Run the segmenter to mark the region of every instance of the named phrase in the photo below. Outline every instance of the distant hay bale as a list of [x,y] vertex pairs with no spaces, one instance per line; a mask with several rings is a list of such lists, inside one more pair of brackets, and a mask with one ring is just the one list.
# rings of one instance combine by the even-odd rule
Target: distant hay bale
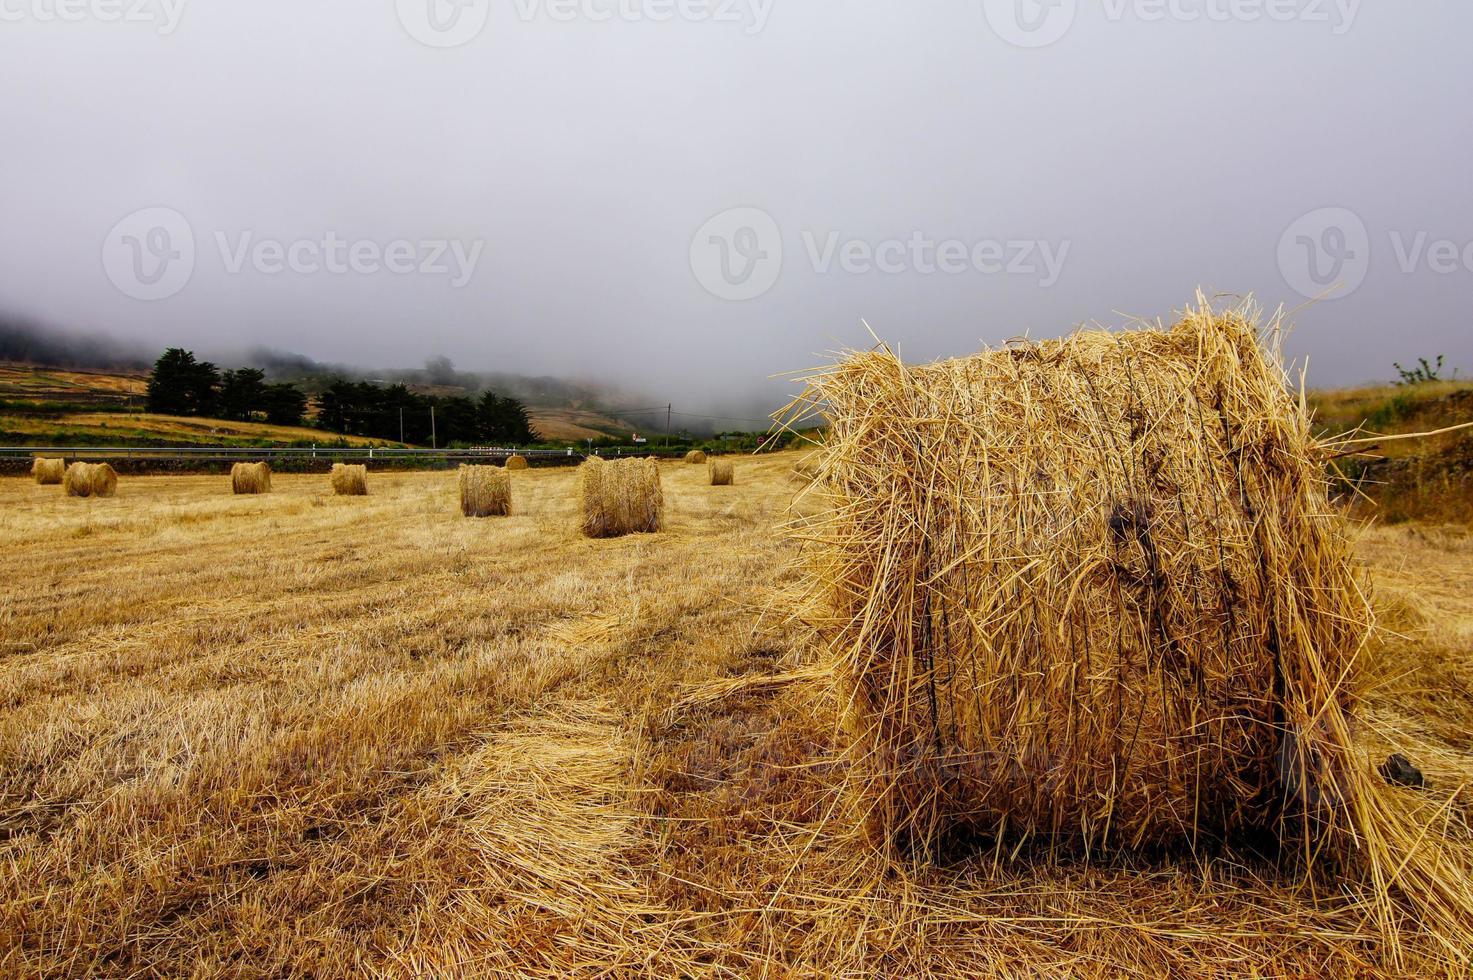
[[705,452],[700,450],[691,450],[684,455],[684,462],[688,464],[703,464],[707,462],[707,456]]
[[36,483],[40,485],[59,485],[63,483],[66,467],[65,460],[58,458],[35,457],[33,461],[31,472]]
[[511,481],[505,469],[500,467],[479,465],[462,465],[459,470],[458,480],[461,511],[467,517],[506,516],[511,512]]
[[64,472],[63,483],[66,494],[75,497],[110,497],[115,494],[118,480],[115,470],[108,463],[94,464],[74,461]]
[[331,472],[331,485],[335,495],[344,496],[358,496],[367,495],[367,465],[334,463]]
[[271,492],[271,483],[272,471],[268,462],[244,462],[234,463],[231,472],[232,490],[234,494],[266,494]]
[[1201,301],[1172,328],[1090,332],[919,366],[903,365],[888,349],[854,354],[814,378],[790,411],[790,428],[815,413],[830,421],[809,498],[819,497],[820,512],[799,522],[816,625],[829,651],[852,755],[854,814],[883,840],[930,854],[958,837],[1033,842],[1086,855],[1106,848],[1195,847],[1265,832],[1301,851],[1361,862],[1383,925],[1397,920],[1386,901],[1388,881],[1438,930],[1465,937],[1473,900],[1445,839],[1375,775],[1351,738],[1352,712],[1366,683],[1371,610],[1344,522],[1328,505],[1322,450],[1276,356],[1264,348],[1253,307],[1215,312]]
[[529,469],[529,463],[527,459],[519,455],[514,455],[507,458],[505,465],[505,470],[524,470]]
[[732,462],[722,459],[712,459],[707,467],[711,486],[728,486],[734,484],[734,470]]
[[583,533],[592,538],[614,537],[632,533],[651,533],[661,530],[663,516],[663,496],[658,466],[653,459],[629,459],[609,462],[596,457],[590,457],[579,467]]

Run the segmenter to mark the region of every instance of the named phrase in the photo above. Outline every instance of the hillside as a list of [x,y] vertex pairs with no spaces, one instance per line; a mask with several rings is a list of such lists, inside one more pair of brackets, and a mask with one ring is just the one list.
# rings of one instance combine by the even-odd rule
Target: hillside
[[379,440],[329,433],[318,429],[136,412],[73,412],[49,415],[31,415],[0,412],[0,441],[7,445],[121,446],[126,445],[168,446],[250,446],[280,443],[345,443],[353,446],[396,445]]
[[133,406],[141,407],[146,393],[146,372],[115,372],[43,367],[11,362],[0,362],[0,400],[7,402],[23,401],[49,405],[86,406],[125,408]]
[[[146,393],[146,372],[49,368],[11,362],[0,364],[0,445],[97,445],[141,441],[157,445],[246,445],[274,442],[336,441],[342,437],[316,429],[155,415],[141,412]],[[628,435],[635,426],[591,408],[568,405],[529,405],[529,415],[545,440],[570,441]],[[422,394],[459,395],[467,391],[455,385],[410,385]],[[361,445],[382,441],[348,438],[350,444]]]
[[[1390,524],[1411,519],[1464,521],[1473,518],[1473,430],[1464,430],[1431,437],[1374,442],[1355,447],[1361,452],[1332,461],[1332,479],[1343,497],[1354,502],[1357,510]],[[1381,385],[1308,393],[1308,402],[1319,435],[1328,438],[1354,433],[1361,437],[1431,432],[1473,421],[1473,381],[1442,381],[1412,385]]]

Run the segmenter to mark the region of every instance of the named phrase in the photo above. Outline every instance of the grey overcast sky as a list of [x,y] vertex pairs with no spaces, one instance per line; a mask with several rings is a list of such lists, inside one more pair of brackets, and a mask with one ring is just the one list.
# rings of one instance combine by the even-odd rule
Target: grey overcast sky
[[219,352],[263,345],[366,366],[411,366],[442,352],[464,368],[606,378],[693,410],[755,405],[783,391],[767,376],[819,364],[825,350],[868,342],[860,318],[912,360],[965,353],[1021,333],[1054,336],[1083,321],[1169,315],[1201,287],[1293,306],[1339,282],[1339,293],[1298,312],[1291,353],[1310,356],[1311,383],[1325,385],[1388,377],[1392,361],[1439,353],[1473,373],[1472,3],[1452,0],[558,0],[0,0],[0,310],[52,324]]

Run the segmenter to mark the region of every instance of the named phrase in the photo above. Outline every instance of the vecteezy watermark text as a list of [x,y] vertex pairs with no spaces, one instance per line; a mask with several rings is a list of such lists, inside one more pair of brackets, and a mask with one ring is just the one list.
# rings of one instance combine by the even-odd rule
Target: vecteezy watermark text
[[774,0],[514,0],[518,16],[523,22],[544,18],[557,22],[568,23],[579,21],[602,23],[611,21],[663,23],[676,22],[740,25],[748,34],[756,34],[764,29],[771,13]]
[[141,23],[157,25],[157,33],[162,36],[172,35],[178,27],[188,0],[0,0],[0,23],[17,23],[27,21],[39,23],[79,23],[85,21],[108,23]]
[[1363,284],[1378,255],[1390,254],[1399,273],[1409,276],[1423,271],[1442,276],[1473,272],[1473,238],[1436,237],[1431,231],[1394,228],[1386,231],[1386,251],[1380,251],[1364,220],[1350,208],[1329,207],[1313,210],[1293,220],[1280,236],[1277,252],[1279,268],[1287,285],[1306,298],[1334,300],[1351,295]]
[[[1114,23],[1131,20],[1147,24],[1166,22],[1256,23],[1260,22],[1324,24],[1337,36],[1351,30],[1362,0],[1099,0],[1107,22]],[[1001,39],[1017,47],[1034,48],[1047,46],[1061,40],[1075,24],[1079,6],[1078,0],[982,0],[983,13],[988,24]]]
[[[871,238],[850,235],[834,230],[805,229],[800,233],[801,253],[813,275],[844,274],[854,276],[880,274],[1015,276],[1033,280],[1041,289],[1053,286],[1060,279],[1072,243],[1067,240],[1004,238],[935,238],[919,230],[900,238]],[[689,251],[690,268],[699,284],[713,295],[726,300],[748,300],[763,295],[775,285],[783,269],[785,251],[782,233],[771,215],[757,207],[739,207],[720,212],[704,223],[692,238]]]
[[[263,276],[372,275],[384,274],[444,279],[451,288],[463,288],[473,277],[486,244],[483,240],[395,239],[382,243],[376,240],[344,238],[330,230],[318,237],[287,239],[259,237],[251,230],[228,232],[216,229],[211,237],[224,274],[235,276],[249,272]],[[115,224],[104,240],[102,254],[103,271],[118,290],[137,300],[159,300],[178,294],[189,282],[201,257],[191,225],[182,214],[171,208],[153,207],[134,212]]]
[[[775,0],[513,0],[512,10],[522,23],[542,21],[557,23],[662,23],[676,22],[738,26],[749,36],[765,30]],[[411,37],[430,47],[451,48],[467,44],[484,32],[489,20],[491,0],[394,0],[400,23]]]
[[974,272],[984,275],[1008,275],[1035,278],[1040,287],[1049,288],[1059,280],[1071,243],[1068,239],[1055,242],[1032,239],[933,240],[919,231],[904,239],[886,239],[872,242],[859,238],[841,239],[840,232],[830,231],[822,239],[810,229],[802,233],[807,255],[815,272],[825,274],[836,264],[845,274],[860,275],[876,271],[892,275],[906,273],[960,275]]
[[300,239],[289,241],[267,238],[257,240],[250,230],[231,235],[216,230],[214,237],[227,274],[238,275],[247,268],[264,275],[279,275],[287,272],[310,276],[317,273],[372,275],[382,272],[393,274],[449,277],[449,285],[457,289],[469,283],[484,247],[484,241],[418,240],[395,239],[384,244],[369,239],[345,240],[329,230],[320,240]]

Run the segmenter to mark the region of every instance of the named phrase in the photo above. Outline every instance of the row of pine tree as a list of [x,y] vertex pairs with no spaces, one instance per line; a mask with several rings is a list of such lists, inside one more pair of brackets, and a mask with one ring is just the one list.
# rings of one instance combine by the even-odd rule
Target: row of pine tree
[[402,384],[384,385],[335,378],[317,395],[314,415],[308,396],[295,385],[287,382],[267,383],[264,372],[254,368],[223,370],[182,348],[169,348],[156,360],[148,381],[147,405],[150,412],[173,415],[213,417],[237,421],[258,421],[291,426],[310,424],[329,432],[417,444],[513,446],[535,442],[538,438],[523,402],[488,391],[477,397],[420,395]]

